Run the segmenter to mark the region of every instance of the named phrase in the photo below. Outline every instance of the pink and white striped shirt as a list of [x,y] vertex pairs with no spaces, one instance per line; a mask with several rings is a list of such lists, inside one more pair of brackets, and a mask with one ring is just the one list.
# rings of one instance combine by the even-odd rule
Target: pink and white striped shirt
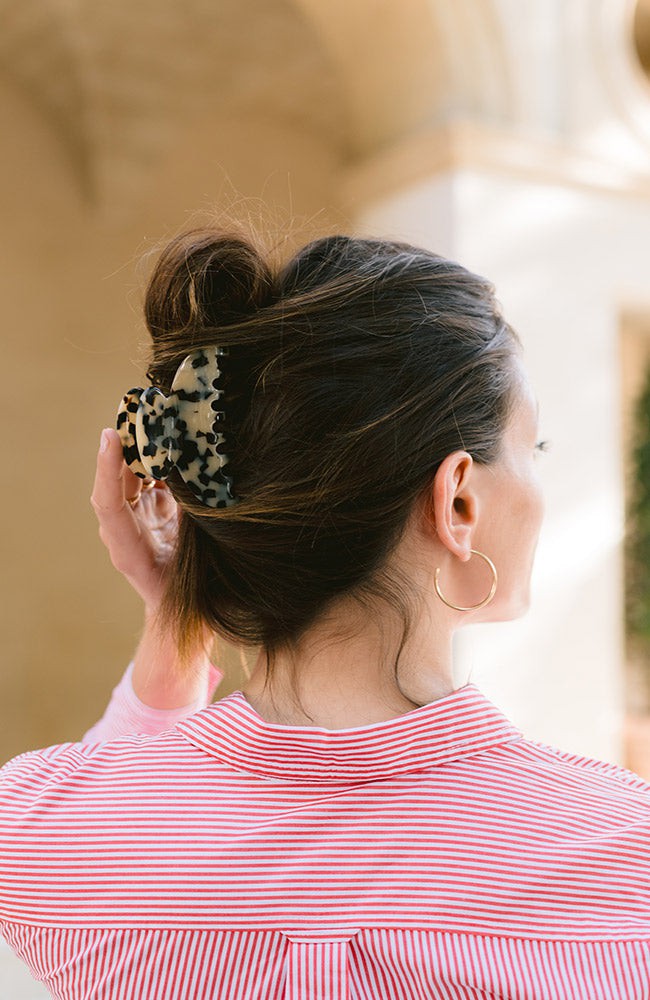
[[475,685],[467,684],[445,697],[385,722],[344,730],[276,725],[263,721],[239,690],[214,703],[164,714],[149,710],[137,700],[130,684],[130,665],[103,718],[82,740],[21,754],[0,769],[0,928],[11,946],[58,1000],[523,1000],[647,1000],[650,996],[650,785],[628,770],[527,739]]

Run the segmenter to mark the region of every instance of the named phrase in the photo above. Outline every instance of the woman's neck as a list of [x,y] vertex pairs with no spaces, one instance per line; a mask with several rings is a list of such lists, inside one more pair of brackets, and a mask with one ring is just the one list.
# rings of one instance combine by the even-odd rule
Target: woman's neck
[[413,655],[414,641],[405,646],[400,657],[398,672],[400,687],[396,684],[392,661],[382,664],[382,653],[366,638],[359,636],[355,640],[321,645],[308,656],[298,654],[292,681],[290,659],[277,655],[272,677],[265,689],[265,658],[261,653],[251,677],[242,690],[249,703],[265,721],[281,725],[323,727],[329,729],[352,728],[388,720],[449,694],[455,690],[452,673],[451,635],[443,645],[438,637],[434,647],[420,644],[417,657]]

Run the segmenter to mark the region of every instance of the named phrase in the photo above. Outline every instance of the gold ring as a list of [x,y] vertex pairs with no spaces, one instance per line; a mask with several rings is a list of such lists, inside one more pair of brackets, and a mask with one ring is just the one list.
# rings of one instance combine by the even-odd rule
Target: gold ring
[[126,500],[132,507],[136,505],[140,498],[140,493],[138,493],[135,497],[131,498],[125,498]]
[[142,490],[148,490],[154,488],[156,480],[152,478],[151,480],[142,483]]

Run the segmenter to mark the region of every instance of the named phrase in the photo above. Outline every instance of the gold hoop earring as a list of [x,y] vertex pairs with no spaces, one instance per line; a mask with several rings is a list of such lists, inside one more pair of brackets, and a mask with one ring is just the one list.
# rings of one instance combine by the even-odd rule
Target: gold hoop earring
[[473,611],[486,605],[493,597],[496,591],[497,581],[497,572],[493,562],[485,555],[478,550],[470,549],[471,553],[477,554],[483,558],[490,566],[494,575],[494,579],[492,583],[490,591],[486,598],[477,604],[469,607],[460,607],[448,601],[441,593],[438,582],[440,567],[436,568],[434,579],[435,590],[442,601],[448,606],[454,609],[462,611]]

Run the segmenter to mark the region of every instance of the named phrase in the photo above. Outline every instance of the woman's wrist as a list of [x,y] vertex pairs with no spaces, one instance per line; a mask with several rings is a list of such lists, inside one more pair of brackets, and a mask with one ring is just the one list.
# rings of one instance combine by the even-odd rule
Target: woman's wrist
[[206,629],[206,651],[197,651],[196,657],[182,672],[176,646],[171,633],[157,628],[156,609],[145,606],[145,626],[135,655],[132,676],[132,687],[137,698],[144,704],[157,709],[183,708],[202,700],[207,701],[211,662],[207,651],[210,647],[211,632]]

